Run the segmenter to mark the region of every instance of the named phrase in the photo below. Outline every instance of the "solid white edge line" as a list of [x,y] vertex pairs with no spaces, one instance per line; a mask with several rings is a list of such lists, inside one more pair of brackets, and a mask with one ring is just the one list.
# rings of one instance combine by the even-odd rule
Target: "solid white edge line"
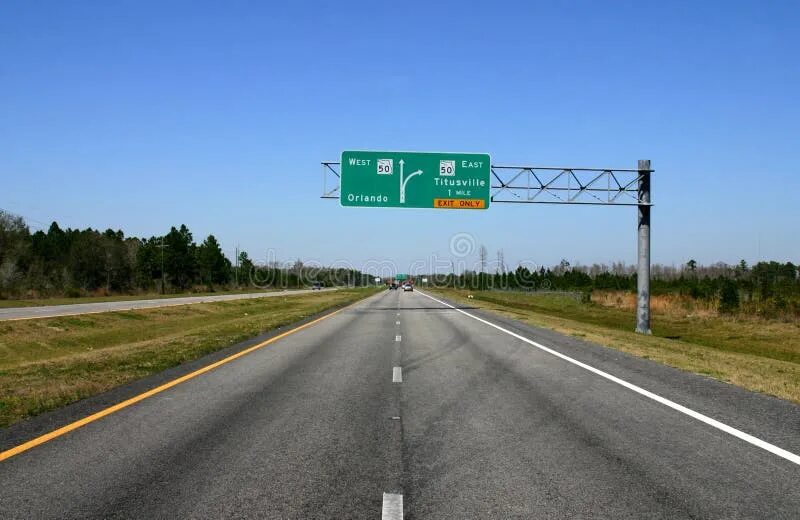
[[382,513],[381,520],[403,520],[403,495],[399,494],[383,493]]
[[402,368],[400,367],[393,367],[393,375],[392,382],[395,383],[401,383],[403,382],[402,375]]
[[651,392],[608,373],[579,361],[479,317],[464,311],[424,293],[418,292],[424,296],[456,311],[507,334],[561,359],[591,372],[659,403],[691,417],[726,433],[796,464],[800,466],[800,455],[795,454],[721,422]]

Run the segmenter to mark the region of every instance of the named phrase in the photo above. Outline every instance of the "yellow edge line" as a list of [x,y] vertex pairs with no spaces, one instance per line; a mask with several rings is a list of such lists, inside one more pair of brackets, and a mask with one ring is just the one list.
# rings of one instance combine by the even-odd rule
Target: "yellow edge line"
[[301,325],[223,359],[140,394],[48,433],[40,436],[8,450],[0,452],[0,461],[10,458],[84,426],[180,384],[212,370],[299,331],[318,323],[339,313],[360,302],[360,300],[307,323]]

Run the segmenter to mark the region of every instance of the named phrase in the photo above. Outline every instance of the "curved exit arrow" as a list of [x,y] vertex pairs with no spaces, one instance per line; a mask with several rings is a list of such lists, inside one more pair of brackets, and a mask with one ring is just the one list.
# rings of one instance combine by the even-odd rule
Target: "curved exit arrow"
[[400,182],[401,180],[400,189],[400,203],[403,204],[405,203],[405,191],[406,185],[410,179],[418,175],[422,175],[423,171],[419,169],[413,172],[406,178],[404,176],[404,160],[400,159],[399,163],[400,167]]

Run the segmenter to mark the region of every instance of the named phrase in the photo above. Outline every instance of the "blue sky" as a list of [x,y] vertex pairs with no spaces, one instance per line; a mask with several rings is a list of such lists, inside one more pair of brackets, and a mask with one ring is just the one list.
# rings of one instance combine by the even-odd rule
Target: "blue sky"
[[508,265],[522,261],[550,265],[565,257],[573,262],[636,262],[634,208],[498,204],[484,212],[340,208],[336,202],[321,200],[321,160],[336,160],[344,149],[488,151],[496,164],[632,167],[644,157],[653,163],[653,262],[670,263],[771,259],[800,262],[797,149],[800,142],[800,2],[486,2],[473,6],[466,2],[36,2],[18,1],[0,6],[0,207],[25,216],[34,228],[56,221],[70,227],[120,228],[131,235],[150,236],[185,222],[199,239],[213,232],[230,254],[237,244],[261,260],[270,248],[278,259],[363,262],[390,260],[402,270],[417,258],[448,257],[451,236],[468,232],[491,253],[503,248]]

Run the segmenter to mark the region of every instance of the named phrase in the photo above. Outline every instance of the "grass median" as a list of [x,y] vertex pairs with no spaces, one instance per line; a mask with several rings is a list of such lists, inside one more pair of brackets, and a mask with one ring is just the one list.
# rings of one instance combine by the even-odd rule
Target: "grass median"
[[275,289],[242,289],[236,290],[211,292],[205,291],[168,294],[149,293],[121,295],[66,297],[15,299],[0,299],[0,309],[11,308],[54,306],[95,303],[102,303],[124,301],[132,301],[156,299],[169,299],[191,297],[215,296],[237,294],[265,293],[277,291]]
[[344,289],[336,291],[223,302],[42,319],[0,322],[0,428],[26,418],[108,390],[131,381],[181,364],[270,330],[296,322],[315,314],[351,303],[374,293],[376,289]]
[[539,327],[549,328],[558,332],[616,349],[670,366],[704,375],[748,389],[800,403],[800,323],[796,322],[685,313],[671,308],[653,312],[653,336],[634,334],[635,318],[631,311],[601,305],[562,295],[496,291],[468,291],[449,289],[431,291],[451,300],[479,307]]

